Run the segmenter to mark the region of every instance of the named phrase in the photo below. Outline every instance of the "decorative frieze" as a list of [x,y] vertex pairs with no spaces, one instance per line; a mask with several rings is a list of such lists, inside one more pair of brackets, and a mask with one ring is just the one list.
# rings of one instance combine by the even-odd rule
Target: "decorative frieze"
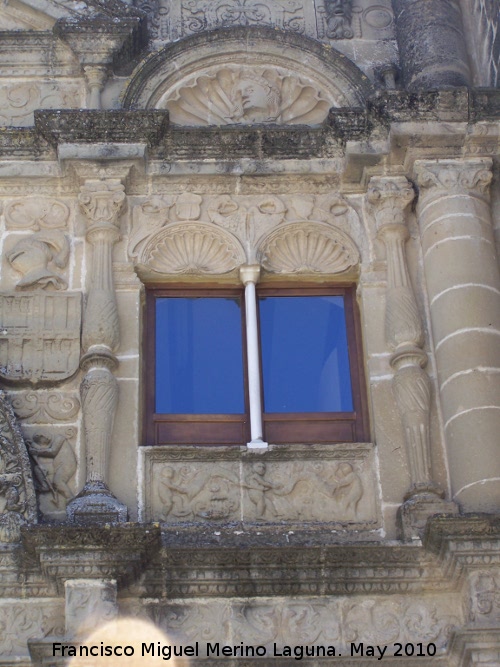
[[11,402],[16,416],[25,424],[51,424],[55,422],[71,422],[76,419],[80,408],[80,402],[76,394],[72,392],[52,391],[45,392],[40,391],[17,392],[10,394]]
[[350,656],[350,643],[387,646],[385,657],[393,656],[397,649],[397,643],[434,643],[437,650],[445,647],[455,624],[460,623],[461,615],[453,606],[453,602],[433,596],[421,598],[391,595],[383,599],[363,595],[355,598],[323,596],[319,597],[305,596],[293,599],[266,596],[248,601],[216,599],[196,603],[173,600],[168,602],[147,600],[144,605],[153,621],[177,642],[190,643],[203,636],[200,646],[202,653],[206,650],[206,642],[225,644],[231,644],[231,636],[246,645],[262,646],[268,649],[268,657],[273,656],[274,646],[282,652],[285,646],[300,646],[304,647],[321,646],[333,646],[340,654]]
[[227,273],[246,263],[251,264],[258,262],[268,271],[278,273],[341,273],[355,267],[360,261],[359,251],[349,234],[354,234],[360,238],[359,218],[347,201],[340,196],[316,197],[296,195],[288,198],[271,195],[241,197],[227,194],[202,197],[193,193],[184,193],[180,195],[155,196],[134,207],[132,229],[129,236],[128,252],[140,272],[217,274]]
[[265,453],[257,458],[244,458],[238,449],[233,454],[229,448],[206,452],[160,448],[155,448],[146,452],[145,507],[147,520],[160,520],[170,523],[193,523],[242,521],[252,523],[301,523],[320,522],[350,528],[376,528],[378,514],[373,476],[372,460],[368,445],[327,452],[324,448],[296,449],[286,456],[275,449],[266,449],[265,443],[259,443]]

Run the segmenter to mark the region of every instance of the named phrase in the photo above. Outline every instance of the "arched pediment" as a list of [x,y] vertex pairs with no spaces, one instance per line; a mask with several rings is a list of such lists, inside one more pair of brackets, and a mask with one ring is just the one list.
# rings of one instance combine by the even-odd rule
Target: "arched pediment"
[[263,123],[288,124],[319,124],[325,119],[330,107],[363,107],[373,90],[366,76],[345,56],[306,37],[264,28],[245,27],[228,30],[218,30],[182,40],[152,55],[136,69],[125,92],[123,102],[125,108],[140,109],[169,109],[173,123],[192,126]]

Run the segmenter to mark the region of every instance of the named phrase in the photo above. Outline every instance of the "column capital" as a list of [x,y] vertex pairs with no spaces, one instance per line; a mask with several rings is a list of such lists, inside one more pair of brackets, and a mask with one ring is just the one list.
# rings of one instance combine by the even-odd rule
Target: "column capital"
[[397,226],[402,226],[406,227],[405,218],[405,210],[415,197],[415,193],[411,184],[405,177],[372,177],[370,181],[369,188],[367,194],[367,200],[372,207],[379,232],[388,227],[393,228]]
[[118,216],[121,210],[125,200],[125,195],[124,188],[119,179],[90,179],[85,181],[84,185],[80,189],[79,202],[82,209],[90,224],[89,231],[95,228],[101,228],[118,227]]
[[415,162],[414,170],[417,183],[422,190],[435,191],[444,191],[448,193],[466,193],[480,195],[487,195],[489,186],[492,180],[492,160],[488,158],[476,158],[478,159],[426,160],[419,160]]
[[259,281],[260,276],[261,268],[259,264],[251,264],[247,265],[240,266],[240,279],[244,286],[250,283],[255,284]]

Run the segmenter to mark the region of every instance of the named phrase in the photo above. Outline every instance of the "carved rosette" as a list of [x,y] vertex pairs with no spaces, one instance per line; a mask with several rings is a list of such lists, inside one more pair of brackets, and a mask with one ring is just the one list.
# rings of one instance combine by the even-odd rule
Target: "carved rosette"
[[288,223],[278,228],[265,238],[258,251],[258,256],[261,264],[268,271],[275,273],[324,273],[335,274],[342,273],[356,266],[359,262],[359,253],[353,241],[340,230],[317,223]]
[[217,274],[225,274],[235,269],[245,262],[245,252],[235,237],[224,230],[204,223],[185,223],[173,224],[153,235],[144,247],[138,259],[140,264],[156,272],[164,274],[196,274],[200,273]]
[[432,481],[429,430],[431,387],[427,373],[423,369],[427,363],[427,355],[423,349],[424,339],[422,326],[408,271],[405,247],[409,235],[405,219],[405,211],[414,198],[413,188],[405,177],[376,177],[371,179],[367,197],[376,221],[379,238],[384,242],[387,253],[386,334],[387,345],[394,351],[390,363],[394,370],[393,389],[397,405],[403,425],[411,479],[411,487],[407,499],[416,494],[443,494]]
[[117,361],[114,354],[119,344],[119,323],[112,273],[112,254],[113,246],[119,238],[119,215],[125,200],[124,188],[118,179],[89,180],[82,186],[79,201],[88,222],[86,239],[92,246],[91,282],[86,305],[82,337],[83,354],[80,365],[85,372],[80,388],[86,448],[86,484],[81,493],[68,504],[67,512],[70,520],[126,520],[126,508],[114,498],[106,487],[109,452],[118,395],[117,381],[111,371],[116,367]]

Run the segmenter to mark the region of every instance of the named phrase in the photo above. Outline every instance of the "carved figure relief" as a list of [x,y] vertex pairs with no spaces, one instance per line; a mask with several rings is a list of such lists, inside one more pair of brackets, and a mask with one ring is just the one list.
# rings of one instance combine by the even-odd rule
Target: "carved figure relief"
[[182,125],[193,125],[198,126],[215,125],[263,123],[292,124],[319,124],[325,119],[332,102],[315,86],[280,68],[267,69],[260,67],[230,66],[216,70],[212,68],[185,81],[172,91],[165,94],[156,105],[157,108],[168,108],[172,122]]
[[331,39],[351,39],[354,35],[351,25],[352,17],[352,0],[324,0],[324,5],[327,18],[327,25],[326,36]]
[[35,488],[39,495],[41,511],[46,514],[52,511],[64,510],[67,501],[74,497],[74,492],[69,486],[77,470],[77,461],[71,440],[76,434],[76,429],[68,428],[65,432],[52,434],[36,433],[31,439],[26,442],[32,466]]
[[38,198],[26,198],[14,200],[8,203],[5,208],[5,212],[6,227],[9,229],[31,229],[35,231],[57,229],[61,229],[67,226],[69,215],[69,209],[63,202],[53,199]]
[[30,424],[51,424],[55,421],[66,422],[71,422],[77,417],[80,407],[80,403],[76,394],[72,393],[31,391],[24,393],[16,393],[11,396],[11,401],[15,414],[23,423]]
[[20,540],[20,527],[27,522],[36,522],[36,503],[32,477],[26,447],[12,409],[4,393],[0,391],[0,542],[14,542]]
[[[272,473],[268,472],[266,464],[262,462],[255,463],[246,472],[242,484],[246,492],[244,496],[244,506],[245,514],[257,520],[337,520],[354,521],[359,519],[358,506],[364,494],[364,487],[362,479],[351,463],[345,461],[332,466],[325,466],[324,470],[314,466],[292,464],[284,470],[273,466]],[[246,502],[245,495],[251,503]]]
[[218,462],[169,462],[156,467],[151,483],[152,520],[160,519],[171,523],[186,521],[235,521],[244,520],[252,522],[318,521],[350,524],[374,521],[376,511],[372,485],[364,461],[354,459],[328,460],[318,463],[311,461],[266,461],[244,462],[241,473],[237,462],[224,461]]
[[179,469],[166,465],[161,471],[159,481],[158,492],[162,505],[162,513],[164,518],[200,520],[225,520],[233,518],[239,504],[238,499],[239,491],[236,471],[229,466],[221,466],[214,472],[192,469],[186,466]]
[[57,273],[53,267],[61,269],[67,265],[69,257],[69,241],[61,232],[49,230],[35,233],[28,237],[21,238],[7,254],[7,258],[12,267],[23,276],[17,283],[17,288],[22,289],[34,287],[46,288],[50,286],[56,289],[65,289],[67,285],[66,281]]
[[28,381],[32,383],[59,381],[70,377],[78,370],[80,351],[81,295],[77,293],[39,292],[6,294],[0,295],[0,377],[9,381]]

